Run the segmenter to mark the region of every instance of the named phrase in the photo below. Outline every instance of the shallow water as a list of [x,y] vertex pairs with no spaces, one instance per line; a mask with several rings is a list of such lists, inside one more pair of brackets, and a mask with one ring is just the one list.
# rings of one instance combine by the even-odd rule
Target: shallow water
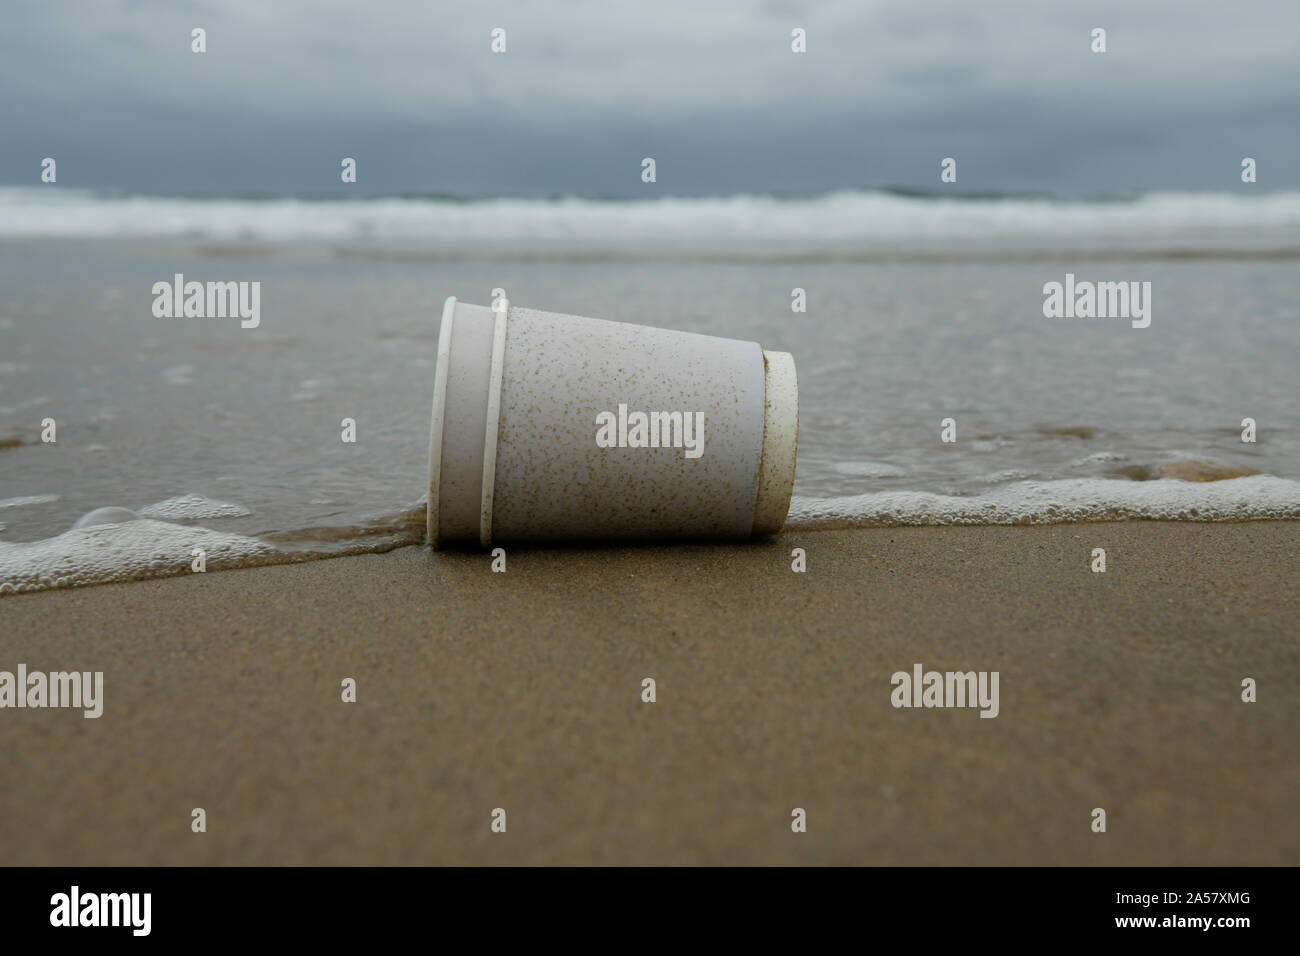
[[[1267,255],[1173,256],[1164,237],[1138,238],[1111,257],[1095,243],[960,242],[895,243],[888,253],[790,243],[694,260],[689,248],[603,255],[594,241],[535,257],[500,249],[447,256],[439,243],[212,242],[207,239],[0,239],[0,586],[46,586],[189,570],[172,530],[204,527],[216,534],[217,566],[377,550],[421,540],[429,414],[438,321],[444,296],[486,304],[498,286],[518,305],[747,339],[796,355],[801,391],[800,451],[793,525],[1082,520],[1143,516],[1205,520],[1300,516],[1300,416],[1296,387],[1300,340],[1300,267],[1278,247],[1290,226],[1275,234],[1232,239]],[[1082,279],[1150,281],[1153,293],[1152,325],[1136,330],[1125,320],[1044,319],[1042,286],[1070,272]],[[188,279],[262,281],[261,324],[245,330],[233,319],[159,319],[151,315],[152,285],[181,271]],[[86,513],[109,505],[129,509],[145,520],[83,529],[53,542]],[[807,289],[808,313],[789,309],[793,287]],[[1239,440],[1244,417],[1258,422],[1258,443]],[[343,418],[357,420],[357,443],[339,440]],[[57,421],[57,443],[40,441],[44,418]],[[956,420],[957,442],[939,441],[944,418]],[[1223,237],[1198,238],[1206,249]]]

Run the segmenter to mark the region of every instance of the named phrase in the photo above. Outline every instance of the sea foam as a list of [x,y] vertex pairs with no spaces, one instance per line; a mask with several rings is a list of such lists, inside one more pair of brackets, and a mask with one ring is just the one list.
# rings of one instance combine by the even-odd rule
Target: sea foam
[[76,528],[49,539],[26,543],[0,543],[0,595],[4,594],[191,573],[194,549],[203,550],[207,571],[285,560],[272,546],[253,538],[197,527],[183,526],[155,520],[139,519]]
[[920,525],[997,525],[1040,524],[1137,519],[1211,521],[1232,521],[1300,518],[1300,482],[1262,474],[1213,482],[1191,482],[1175,479],[1140,481],[1093,478],[1014,482],[975,496],[954,496],[918,491],[889,491],[824,499],[797,497],[792,500],[786,528],[803,529]]
[[[188,494],[143,509],[140,517],[122,508],[98,509],[69,531],[49,539],[26,543],[0,543],[0,595],[191,573],[194,550],[203,550],[207,571],[292,562],[350,554],[378,553],[423,541],[423,504],[357,526],[308,528],[256,538],[149,518],[144,513],[165,513],[179,519],[247,514],[241,507]],[[833,498],[794,497],[785,528],[798,531],[860,527],[926,525],[1023,525],[1142,519],[1211,522],[1300,518],[1300,482],[1267,475],[1255,475],[1220,481],[1198,482],[1167,478],[1147,481],[1094,478],[1014,482],[971,497],[915,491],[889,491]]]
[[162,238],[273,242],[394,240],[459,245],[469,242],[500,243],[502,235],[526,236],[530,243],[563,242],[659,241],[703,247],[758,241],[816,245],[874,241],[1051,238],[1073,242],[1091,239],[1241,235],[1295,237],[1300,227],[1300,191],[1259,194],[1153,192],[1125,200],[1094,201],[1009,196],[988,199],[906,195],[880,190],[843,191],[797,198],[763,195],[616,201],[569,197],[555,199],[499,198],[468,201],[443,198],[366,198],[322,201],[144,196],[107,196],[80,190],[0,187],[0,237],[115,238]]

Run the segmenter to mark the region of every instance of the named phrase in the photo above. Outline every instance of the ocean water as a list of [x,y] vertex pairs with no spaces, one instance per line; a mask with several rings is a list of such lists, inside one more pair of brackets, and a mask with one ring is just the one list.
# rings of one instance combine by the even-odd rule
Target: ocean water
[[[209,569],[387,549],[421,541],[429,413],[440,306],[447,294],[486,305],[498,287],[517,305],[746,339],[795,354],[800,380],[800,456],[790,524],[797,527],[941,523],[1026,523],[1147,517],[1180,520],[1300,519],[1300,194],[1159,195],[1091,202],[1014,197],[957,200],[883,192],[664,201],[387,199],[331,201],[113,197],[57,190],[0,190],[0,592],[188,572],[193,548],[205,549]],[[238,320],[154,318],[152,284],[181,272],[188,279],[262,282],[260,327],[241,330]],[[1151,326],[1137,330],[1125,319],[1045,319],[1042,286],[1069,273],[1081,280],[1151,282]],[[340,442],[341,419],[357,421],[357,443]],[[807,313],[791,312],[791,289],[806,289]],[[1256,419],[1258,442],[1240,441],[1245,417]],[[957,442],[939,441],[943,419],[956,420]],[[56,420],[57,442],[41,442],[43,419]]]

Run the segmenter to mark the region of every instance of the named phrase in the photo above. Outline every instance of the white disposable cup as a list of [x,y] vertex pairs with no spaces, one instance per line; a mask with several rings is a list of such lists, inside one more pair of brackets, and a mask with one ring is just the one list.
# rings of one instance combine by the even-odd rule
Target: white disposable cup
[[[503,300],[494,308],[464,304],[451,297],[444,304],[438,346],[430,440],[427,532],[433,547],[513,542],[681,537],[744,537],[778,531],[785,522],[795,475],[798,423],[797,377],[791,354],[763,350],[757,343],[513,307]],[[640,440],[633,412],[662,413],[653,437],[682,442],[658,447],[603,446],[597,442],[602,411],[632,424],[626,437],[618,426],[604,436]],[[703,441],[698,458],[688,456],[687,435],[666,413],[703,414]]]

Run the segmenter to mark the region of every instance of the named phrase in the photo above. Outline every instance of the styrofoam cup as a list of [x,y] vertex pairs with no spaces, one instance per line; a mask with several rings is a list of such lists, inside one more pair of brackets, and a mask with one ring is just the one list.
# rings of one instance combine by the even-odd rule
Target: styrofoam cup
[[[798,422],[797,375],[791,354],[763,350],[757,343],[513,307],[503,300],[494,308],[464,304],[451,297],[444,304],[438,346],[430,440],[427,532],[433,547],[508,542],[686,537],[741,537],[778,531],[785,521],[795,474]],[[644,429],[635,413],[644,414],[652,426]]]

